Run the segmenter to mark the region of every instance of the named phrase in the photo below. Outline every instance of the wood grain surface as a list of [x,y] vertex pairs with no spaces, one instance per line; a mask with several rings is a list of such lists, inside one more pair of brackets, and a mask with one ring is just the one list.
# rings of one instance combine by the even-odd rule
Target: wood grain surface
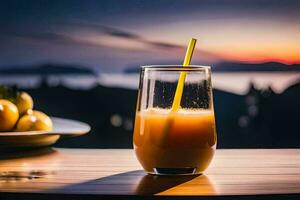
[[218,150],[209,168],[203,176],[173,176],[159,177],[145,174],[135,157],[133,150],[121,150],[111,149],[107,150],[93,149],[53,149],[49,148],[25,153],[0,155],[0,197],[17,197],[21,195],[26,196],[45,195],[49,198],[53,196],[90,196],[102,198],[111,197],[123,199],[135,197],[158,198],[166,197],[199,198],[204,197],[208,198],[219,197],[248,197],[253,195],[265,197],[281,197],[289,195],[296,199],[300,197],[300,149],[281,149],[223,150]]

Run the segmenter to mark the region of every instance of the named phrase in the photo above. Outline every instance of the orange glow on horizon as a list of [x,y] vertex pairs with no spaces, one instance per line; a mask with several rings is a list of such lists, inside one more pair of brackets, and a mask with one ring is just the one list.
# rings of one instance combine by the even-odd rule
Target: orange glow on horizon
[[[270,54],[271,55],[257,54],[259,53],[236,51],[228,52],[224,53],[224,51],[220,51],[216,52],[212,50],[210,50],[206,56],[210,55],[211,57],[212,62],[223,62],[221,61],[230,62],[234,62],[251,63],[256,64],[270,62],[275,62],[282,63],[287,65],[300,64],[300,54],[299,52],[299,56],[295,55],[283,55],[279,56]],[[201,51],[193,56],[199,60],[204,60],[201,58],[201,54],[203,51],[199,50]]]

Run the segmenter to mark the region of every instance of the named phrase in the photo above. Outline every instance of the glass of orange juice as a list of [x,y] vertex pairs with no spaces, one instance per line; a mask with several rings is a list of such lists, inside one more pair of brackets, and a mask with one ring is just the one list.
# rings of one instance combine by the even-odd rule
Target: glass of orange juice
[[[163,175],[183,175],[202,174],[210,163],[214,155],[217,141],[213,103],[210,66],[182,66],[178,65],[168,66],[157,66],[142,66],[140,74],[140,81],[135,121],[133,139],[133,143],[136,155],[139,161],[146,172],[150,174]],[[186,73],[179,109],[175,111],[171,110],[180,73]]]

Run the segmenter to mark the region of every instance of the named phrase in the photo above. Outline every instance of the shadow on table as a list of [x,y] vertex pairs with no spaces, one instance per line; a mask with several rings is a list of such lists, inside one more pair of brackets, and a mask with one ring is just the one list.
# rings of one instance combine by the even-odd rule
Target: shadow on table
[[162,176],[146,175],[144,171],[140,170],[136,170],[109,176],[85,182],[64,187],[53,191],[55,193],[62,193],[60,192],[68,193],[91,194],[114,195],[154,195],[165,191],[178,185],[182,184],[198,177],[200,175],[190,176]]

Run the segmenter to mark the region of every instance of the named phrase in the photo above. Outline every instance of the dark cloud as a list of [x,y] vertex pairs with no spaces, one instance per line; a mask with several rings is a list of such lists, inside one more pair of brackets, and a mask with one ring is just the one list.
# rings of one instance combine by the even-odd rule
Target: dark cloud
[[[102,43],[97,43],[77,38],[64,34],[50,32],[34,33],[9,32],[5,32],[0,34],[1,35],[5,35],[9,37],[15,37],[30,40],[36,40],[65,45],[79,45],[97,47],[103,47]],[[175,49],[184,48],[180,45],[162,42],[155,42],[147,40],[136,34],[130,33],[122,30],[101,25],[92,25],[94,24],[89,25],[85,24],[85,25],[94,30],[98,30],[103,35],[108,35],[113,37],[125,39],[142,43],[156,48],[169,49]],[[82,24],[76,24],[79,25],[84,25]]]
[[122,30],[117,28],[107,26],[93,23],[79,22],[81,23],[76,22],[74,23],[69,23],[65,25],[71,26],[75,26],[77,30],[78,29],[86,28],[100,33],[101,34],[108,35],[114,37],[125,39],[137,42],[143,43],[150,46],[158,48],[170,49],[179,48],[183,48],[183,46],[164,42],[156,41],[149,40],[137,34],[127,31]]
[[86,28],[91,29],[91,30],[100,32],[101,33],[113,36],[118,37],[129,39],[142,40],[142,36],[141,38],[139,35],[125,31],[115,28],[103,25],[93,23],[79,22],[81,23],[75,22],[71,22],[73,23],[69,23],[66,25],[77,26],[75,27],[79,29]]
[[147,41],[146,43],[152,46],[160,48],[168,48],[166,49],[173,48],[171,49],[178,48],[178,49],[185,48],[181,45],[174,44],[163,42],[157,42],[151,41]]

